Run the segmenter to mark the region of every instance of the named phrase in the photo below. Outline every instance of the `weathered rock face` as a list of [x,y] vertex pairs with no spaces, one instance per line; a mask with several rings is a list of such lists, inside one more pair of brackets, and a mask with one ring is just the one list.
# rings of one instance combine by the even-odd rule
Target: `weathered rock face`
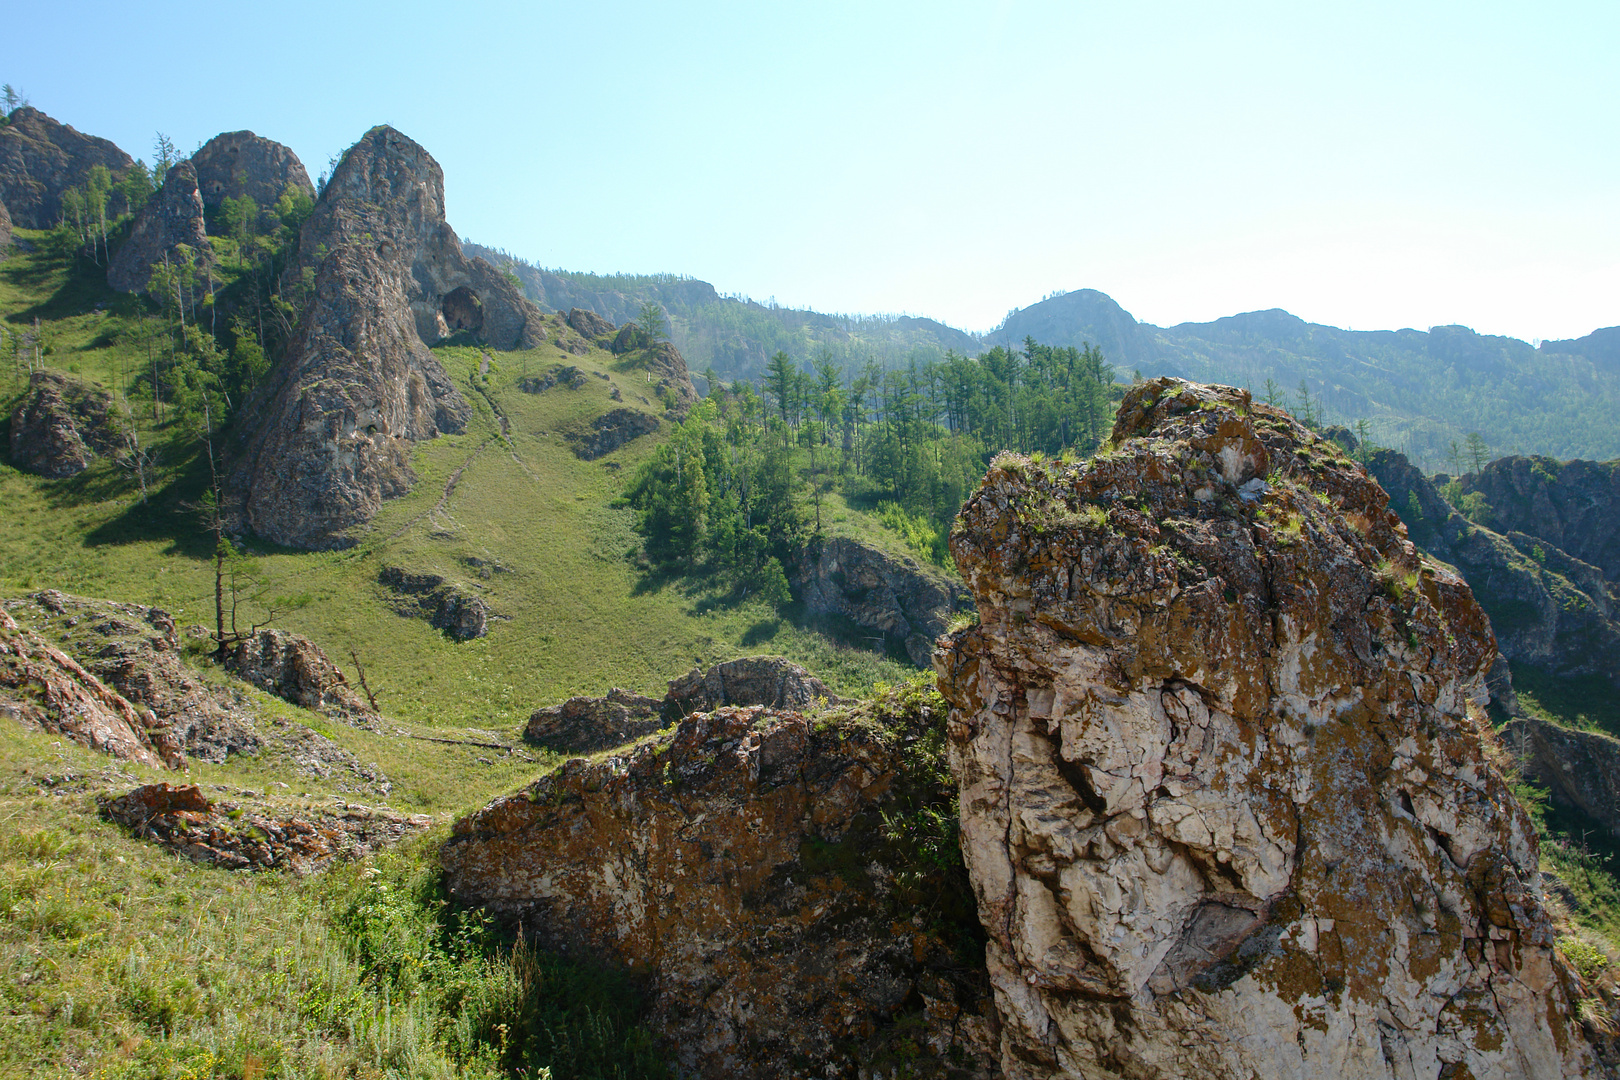
[[923,810],[949,815],[949,780],[938,760],[939,737],[923,719],[807,717],[753,707],[692,716],[674,732],[596,764],[579,759],[459,822],[440,854],[454,897],[523,920],[525,931],[552,948],[629,965],[649,977],[652,1003],[647,1022],[686,1075],[725,1077],[875,1076],[906,1061],[910,1077],[969,1077],[993,1073],[994,1027],[976,941],[956,933],[974,918],[964,879],[888,837]]
[[641,365],[649,375],[655,388],[666,390],[672,410],[683,415],[699,398],[691,381],[689,369],[683,357],[673,344],[664,340],[647,348]]
[[292,814],[287,807],[274,808],[210,801],[196,785],[173,786],[162,783],[142,786],[119,797],[100,797],[101,815],[196,862],[206,863],[234,870],[284,869],[302,875],[320,871],[335,862],[359,859],[432,824],[428,816],[407,817],[357,806],[335,811],[328,808],[302,808]]
[[620,448],[634,439],[657,430],[661,421],[655,416],[629,408],[616,408],[596,418],[583,433],[572,441],[575,455],[584,460],[595,460]]
[[1516,531],[1504,535],[1466,520],[1441,497],[1427,478],[1396,451],[1380,450],[1371,454],[1368,467],[1389,495],[1391,508],[1400,514],[1417,546],[1459,568],[1489,616],[1501,653],[1515,662],[1526,663],[1558,675],[1601,675],[1620,685],[1620,602],[1600,569],[1573,557],[1550,541]]
[[12,220],[4,203],[0,201],[0,261],[4,261],[11,243],[12,233]]
[[156,717],[138,709],[72,658],[36,633],[20,628],[9,612],[0,607],[0,714],[26,725],[51,732],[119,758],[158,767],[181,768],[185,759],[178,741]]
[[210,211],[217,210],[225,199],[251,197],[262,211],[271,209],[289,185],[313,199],[317,194],[301,161],[290,148],[249,131],[240,131],[216,135],[190,158],[204,206]]
[[1009,1077],[1577,1077],[1597,1068],[1572,1011],[1579,982],[1556,953],[1541,897],[1533,826],[1483,751],[1480,709],[1494,647],[1485,617],[1455,574],[1421,560],[1376,484],[1327,444],[1242,391],[1158,379],[1133,388],[1121,405],[1112,450],[1077,468],[1001,458],[963,511],[951,548],[980,608],[981,623],[942,642],[935,661],[949,701],[952,765],[960,783],[964,853],[990,939],[987,960],[1003,1022],[1002,1065]]
[[1598,568],[1610,583],[1620,583],[1620,460],[1603,463],[1579,460],[1560,462],[1551,458],[1514,456],[1490,462],[1480,473],[1465,479],[1464,489],[1481,493],[1491,508],[1491,523],[1503,533],[1521,532],[1554,545],[1572,557]]
[[490,612],[482,598],[436,574],[413,573],[397,567],[384,567],[379,574],[379,582],[391,590],[396,598],[395,609],[399,614],[418,617],[425,616],[435,628],[442,630],[455,640],[466,641],[487,635]]
[[459,239],[444,218],[443,172],[426,149],[389,126],[373,128],[344,155],[301,233],[299,258],[304,266],[319,266],[322,248],[331,253],[352,245],[374,252],[386,270],[397,278],[421,341],[430,345],[459,330],[473,330],[491,347],[502,350],[531,347],[545,339],[542,313],[487,261],[463,256]]
[[868,630],[880,632],[891,646],[902,648],[916,666],[925,667],[930,663],[934,639],[945,631],[952,613],[972,607],[968,591],[942,573],[907,556],[893,555],[849,538],[831,538],[806,551],[795,574],[794,585],[809,614],[841,616]]
[[1620,740],[1601,733],[1571,729],[1533,717],[1521,716],[1508,723],[1501,731],[1503,741],[1520,764],[1524,776],[1546,787],[1555,803],[1574,808],[1606,826],[1616,837],[1620,837]]
[[181,245],[188,247],[199,262],[212,261],[212,247],[207,237],[203,201],[198,189],[197,174],[188,160],[169,167],[162,187],[137,216],[130,235],[112,258],[108,271],[108,285],[125,293],[144,291],[150,281],[153,265],[182,257],[177,248]]
[[713,665],[707,671],[697,668],[670,682],[662,708],[665,717],[672,719],[725,706],[761,705],[776,709],[804,710],[813,707],[819,699],[822,703],[836,703],[840,700],[816,677],[803,666],[779,657],[756,656],[739,658]]
[[30,376],[29,390],[12,412],[10,428],[10,452],[12,464],[20,468],[55,480],[82,472],[97,454],[112,454],[117,448],[118,437],[112,418],[112,399],[106,390],[57,372],[39,369]]
[[[54,228],[61,216],[61,196],[68,188],[83,185],[92,167],[102,165],[116,175],[133,165],[132,159],[110,141],[80,133],[70,126],[61,124],[36,109],[25,106],[12,111],[8,124],[0,128],[0,202],[4,202],[16,227],[42,229]],[[108,207],[109,218],[126,210],[122,198],[115,193]]]
[[302,636],[277,630],[267,629],[230,647],[225,660],[225,668],[245,681],[294,704],[360,726],[375,726],[378,716],[349,685],[342,671],[312,642]]
[[463,430],[471,409],[426,346],[460,330],[471,331],[495,348],[528,347],[544,339],[543,317],[505,278],[482,260],[464,258],[456,234],[444,220],[443,172],[423,148],[390,127],[375,128],[346,153],[300,234],[298,268],[314,269],[315,287],[293,343],[248,412],[265,418],[248,436],[232,484],[245,495],[246,520],[256,532],[285,545],[321,549],[351,544],[347,530],[372,518],[384,499],[403,494],[415,480],[408,463],[412,442]]
[[573,307],[567,314],[567,324],[585,338],[605,345],[612,341],[616,330],[615,325],[592,311]]
[[304,315],[291,351],[270,380],[265,419],[251,437],[234,479],[238,491],[245,491],[246,522],[260,535],[289,546],[326,550],[350,545],[347,530],[374,517],[384,499],[406,494],[415,478],[408,461],[412,442],[463,429],[471,409],[415,333],[399,282],[371,252],[349,245],[330,254],[317,273],[314,298]]
[[614,687],[604,698],[574,696],[561,704],[534,711],[525,727],[524,737],[545,749],[568,754],[586,754],[621,745],[652,733],[664,726],[661,701]]
[[226,692],[203,682],[181,661],[181,644],[170,614],[157,608],[70,595],[49,589],[22,600],[6,601],[8,608],[63,642],[82,665],[144,714],[148,711],[187,757],[219,764],[232,754],[257,754],[264,744],[252,722],[235,709]]

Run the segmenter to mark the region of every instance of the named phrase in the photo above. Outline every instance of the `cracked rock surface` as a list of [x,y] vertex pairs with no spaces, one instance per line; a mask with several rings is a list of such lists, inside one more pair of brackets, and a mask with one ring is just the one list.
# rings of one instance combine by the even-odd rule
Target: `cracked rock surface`
[[1239,390],[1159,379],[1132,388],[1121,407],[1110,450],[1077,467],[1002,456],[964,509],[951,549],[981,611],[981,624],[941,640],[934,662],[951,709],[950,754],[960,788],[963,849],[989,939],[986,958],[1001,1019],[1001,1064],[1008,1077],[1252,1078],[1567,1077],[1602,1075],[1573,1012],[1580,981],[1557,954],[1540,891],[1533,827],[1490,760],[1482,684],[1496,654],[1487,620],[1459,577],[1419,557],[1379,487],[1333,446]]

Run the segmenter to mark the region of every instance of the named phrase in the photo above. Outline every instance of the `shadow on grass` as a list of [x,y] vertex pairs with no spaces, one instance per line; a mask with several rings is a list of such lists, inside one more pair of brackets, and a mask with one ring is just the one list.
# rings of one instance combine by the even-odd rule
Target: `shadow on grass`
[[[11,313],[6,320],[15,324],[29,324],[36,318],[47,321],[84,314],[99,304],[120,314],[132,314],[145,304],[141,298],[113,290],[106,282],[107,265],[96,262],[63,245],[50,233],[37,240],[39,255],[34,259],[16,260],[17,266],[7,268],[5,272],[10,281],[23,291],[36,292],[46,287],[52,278],[65,274],[64,279],[48,297],[23,310]],[[116,234],[108,234],[109,247],[116,247]]]

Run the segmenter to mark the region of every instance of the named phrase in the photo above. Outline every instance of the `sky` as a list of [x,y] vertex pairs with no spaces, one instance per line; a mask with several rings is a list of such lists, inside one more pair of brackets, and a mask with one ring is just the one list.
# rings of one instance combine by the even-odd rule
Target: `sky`
[[1098,288],[1141,320],[1166,325],[1280,306],[1308,320],[1363,330],[1460,324],[1529,340],[1580,336],[1620,320],[1620,2],[1432,3],[1059,2],[897,3],[320,3],[148,5],[56,1],[8,5],[0,74],[49,115],[148,159],[157,130],[188,152],[219,132],[247,128],[293,147],[313,177],[373,124],[390,123],[425,146],[444,168],[449,219],[460,235],[552,268],[690,274],[724,292],[827,312],[913,314],[978,331],[1055,291]]

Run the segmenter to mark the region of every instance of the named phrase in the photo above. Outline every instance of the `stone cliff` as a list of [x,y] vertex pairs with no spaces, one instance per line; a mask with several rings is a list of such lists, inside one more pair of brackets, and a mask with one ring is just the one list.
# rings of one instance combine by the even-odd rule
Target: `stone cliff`
[[545,337],[542,314],[488,263],[463,257],[457,236],[444,219],[443,177],[439,166],[421,146],[387,126],[373,129],[345,154],[300,235],[297,273],[313,271],[314,287],[291,345],[245,412],[262,418],[246,438],[233,479],[249,524],[260,535],[290,546],[325,550],[349,545],[347,530],[374,517],[383,499],[401,495],[415,482],[409,463],[412,443],[463,429],[472,410],[426,346],[463,330],[501,350],[532,346]]
[[[107,139],[85,135],[31,107],[25,105],[11,112],[8,124],[0,127],[0,197],[17,227],[46,230],[55,226],[61,217],[61,196],[68,188],[84,184],[93,166],[103,165],[116,176],[134,164],[129,156]],[[115,191],[108,204],[108,220],[128,209]]]
[[1490,506],[1490,522],[1503,533],[1521,532],[1550,543],[1576,559],[1597,567],[1610,583],[1620,583],[1620,460],[1602,463],[1579,460],[1560,462],[1552,458],[1514,456],[1490,462],[1480,473],[1464,478],[1463,489],[1479,492]]
[[945,630],[954,611],[971,609],[971,600],[962,586],[934,567],[924,565],[908,555],[892,554],[852,538],[828,538],[806,549],[795,572],[794,585],[808,613],[846,618],[857,626],[880,635],[888,646],[903,651],[919,668],[929,665],[934,639]]
[[1333,446],[1241,391],[1160,379],[1132,388],[1121,406],[1110,449],[1078,467],[1000,457],[963,511],[951,548],[978,605],[982,623],[942,641],[935,662],[951,708],[950,751],[961,794],[963,849],[989,939],[987,961],[1003,1026],[1001,1061],[1008,1077],[1577,1077],[1598,1069],[1574,1012],[1582,984],[1557,953],[1541,896],[1533,828],[1491,759],[1481,705],[1495,650],[1486,618],[1458,576],[1418,555],[1379,487]]
[[226,198],[252,198],[261,211],[270,211],[289,185],[313,199],[317,194],[302,163],[290,148],[249,131],[222,133],[201,147],[191,158],[203,204],[209,212],[217,210]]
[[630,966],[650,980],[649,1025],[684,1074],[708,1077],[986,1077],[994,1073],[995,1020],[985,981],[972,900],[955,850],[937,696],[904,691],[873,706],[811,716],[761,707],[724,707],[689,717],[674,730],[597,761],[578,759],[457,823],[441,854],[453,896],[523,921],[524,930],[549,947]]
[[[1501,654],[1516,662],[1529,664],[1556,675],[1601,675],[1620,684],[1620,604],[1613,585],[1600,568],[1570,554],[1550,539],[1513,529],[1505,534],[1467,520],[1453,509],[1426,478],[1398,452],[1378,449],[1369,457],[1368,468],[1389,495],[1391,509],[1399,513],[1416,545],[1457,567],[1490,617]],[[1542,525],[1530,514],[1521,521],[1511,510],[1504,523],[1510,527],[1521,523],[1584,546],[1584,550],[1601,558],[1606,539],[1598,513],[1580,529],[1565,529],[1556,515]],[[1565,504],[1564,517],[1574,522],[1583,509],[1591,514],[1592,503],[1559,497]],[[1603,467],[1581,468],[1591,463],[1570,463],[1569,475],[1590,477]],[[1502,498],[1505,507],[1515,500]]]
[[107,277],[109,286],[124,292],[145,291],[151,277],[154,264],[178,258],[176,248],[182,244],[191,249],[194,258],[203,261],[212,260],[212,247],[207,237],[203,200],[199,192],[197,175],[189,161],[181,161],[168,170],[161,188],[138,214],[129,237],[119,248],[110,262]]

